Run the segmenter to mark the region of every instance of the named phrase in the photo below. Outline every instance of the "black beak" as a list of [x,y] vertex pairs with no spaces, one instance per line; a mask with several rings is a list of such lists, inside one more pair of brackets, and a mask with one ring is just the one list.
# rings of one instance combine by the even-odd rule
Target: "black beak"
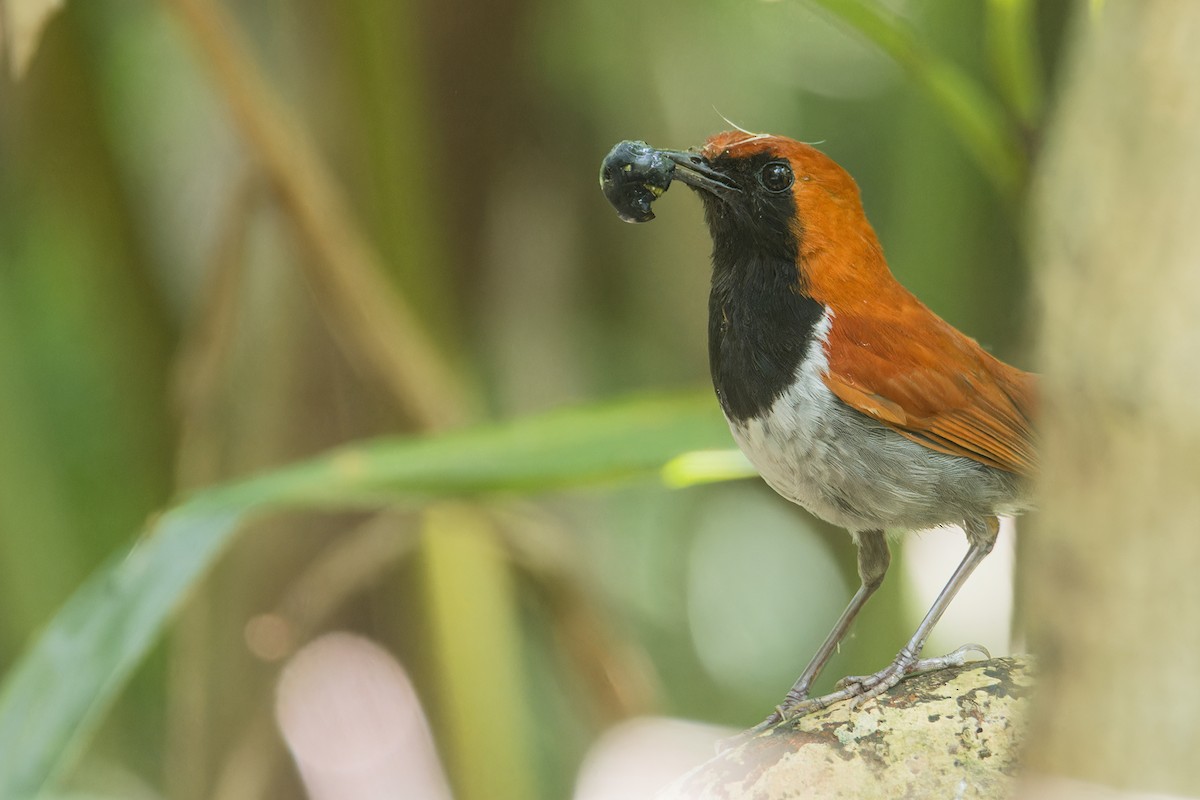
[[661,150],[660,154],[676,164],[677,168],[673,177],[694,188],[708,192],[719,197],[724,197],[734,193],[740,193],[741,189],[722,173],[716,170],[699,154],[691,152]]

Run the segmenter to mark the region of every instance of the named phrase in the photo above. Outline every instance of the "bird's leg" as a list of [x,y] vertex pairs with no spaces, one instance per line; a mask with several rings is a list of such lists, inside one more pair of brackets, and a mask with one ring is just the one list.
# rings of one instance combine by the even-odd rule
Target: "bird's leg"
[[967,645],[939,658],[919,659],[921,651],[929,635],[962,586],[982,560],[990,553],[995,543],[999,528],[997,517],[967,520],[964,526],[969,542],[968,552],[936,599],[909,642],[904,646],[890,665],[879,672],[869,676],[844,678],[830,697],[837,695],[836,699],[843,699],[842,695],[856,698],[855,706],[877,696],[894,686],[907,675],[920,670],[937,669],[965,663],[968,652],[978,651],[988,656],[987,650],[977,645]]
[[817,678],[845,635],[858,613],[882,582],[890,562],[890,556],[884,532],[880,530],[860,531],[855,537],[858,548],[858,569],[861,585],[818,650],[775,711],[748,733],[755,733],[771,727],[790,715],[792,709],[806,702],[812,684]]

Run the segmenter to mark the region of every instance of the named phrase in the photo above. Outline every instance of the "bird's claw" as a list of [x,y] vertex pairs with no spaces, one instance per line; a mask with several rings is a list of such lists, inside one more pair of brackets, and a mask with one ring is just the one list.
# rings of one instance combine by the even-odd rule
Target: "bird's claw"
[[970,653],[979,653],[986,659],[991,657],[990,652],[982,645],[971,643],[962,646],[943,656],[921,659],[903,650],[893,662],[877,673],[861,676],[847,676],[838,681],[831,693],[815,698],[789,696],[764,720],[745,734],[749,736],[758,735],[783,722],[790,722],[844,700],[851,700],[855,709],[886,692],[911,674],[964,665]]
[[[898,674],[901,678],[914,673],[932,671],[949,667],[961,666],[967,663],[967,655],[973,652],[981,655],[988,660],[992,656],[986,647],[975,643],[968,643],[942,656],[923,659],[908,657],[903,653],[887,667],[874,674],[862,676],[846,676],[837,682],[834,689],[844,689],[854,686],[858,686],[865,690],[873,689],[880,683],[890,680],[893,675]],[[891,682],[888,688],[896,684]]]
[[[987,648],[977,643],[968,643],[943,656],[930,659],[925,659],[918,663],[929,663],[934,665],[928,668],[933,669],[949,666],[961,666],[967,663],[966,655],[973,652],[982,656],[986,660],[990,660],[992,656]],[[937,666],[934,662],[938,662],[942,666]]]

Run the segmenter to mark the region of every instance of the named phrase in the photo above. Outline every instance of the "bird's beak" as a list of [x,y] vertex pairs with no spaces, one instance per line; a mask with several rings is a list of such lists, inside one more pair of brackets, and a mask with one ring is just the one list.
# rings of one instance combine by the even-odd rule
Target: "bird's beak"
[[676,164],[677,168],[674,173],[673,177],[694,188],[702,190],[719,197],[725,197],[734,193],[740,193],[741,189],[726,176],[712,167],[701,155],[693,152],[661,150],[660,154]]

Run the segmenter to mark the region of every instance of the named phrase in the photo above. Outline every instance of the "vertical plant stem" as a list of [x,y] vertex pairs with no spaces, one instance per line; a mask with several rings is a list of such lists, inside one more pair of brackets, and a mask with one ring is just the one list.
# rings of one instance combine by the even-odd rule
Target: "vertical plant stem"
[[346,200],[297,120],[270,87],[236,31],[232,19],[212,0],[171,0],[206,59],[249,148],[275,186],[300,235],[314,255],[312,276],[328,303],[332,325],[350,345],[351,356],[359,356],[372,366],[396,399],[420,426],[441,429],[465,418],[462,389],[407,305],[384,278],[381,260],[349,210]]
[[538,796],[532,760],[530,696],[522,680],[520,636],[511,567],[490,521],[481,512],[462,505],[433,506],[426,512],[423,542],[427,603],[431,612],[441,719],[448,728],[444,733],[456,794],[462,800],[531,800]]

